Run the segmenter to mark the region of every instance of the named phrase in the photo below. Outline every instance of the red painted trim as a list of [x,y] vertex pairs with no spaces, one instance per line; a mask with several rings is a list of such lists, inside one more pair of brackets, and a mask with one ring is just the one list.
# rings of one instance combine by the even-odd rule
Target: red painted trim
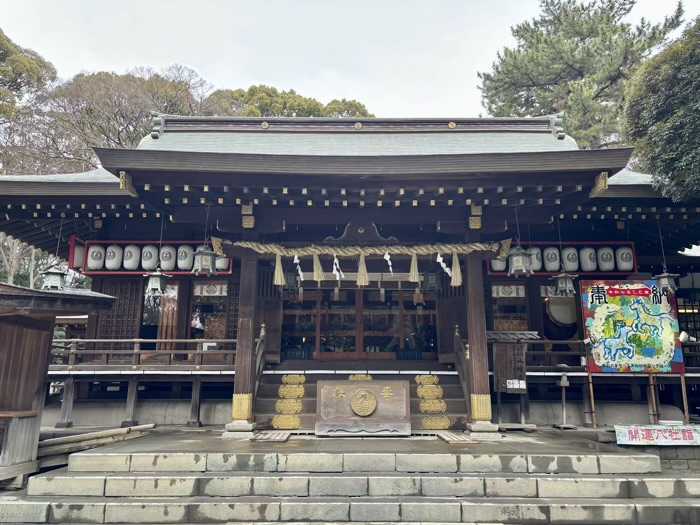
[[[118,241],[96,240],[82,241],[76,238],[76,241],[84,243],[85,248],[83,265],[83,269],[87,269],[87,256],[90,245],[101,245],[105,247],[112,245],[152,245],[157,246],[161,244],[166,245],[190,245],[197,246],[205,244],[203,241],[163,241],[164,242],[156,241]],[[143,276],[150,273],[148,270],[118,271],[110,271],[106,270],[94,271],[83,271],[76,269],[72,266],[74,248],[75,244],[71,243],[71,249],[69,267],[85,276],[104,276],[108,275],[117,276]],[[166,276],[189,275],[195,275],[190,271],[172,271],[168,272],[161,272]],[[229,258],[229,269],[225,270],[217,271],[217,275],[231,275],[233,272],[233,258]],[[217,277],[212,275],[211,277]]]
[[[638,273],[638,262],[635,243],[631,241],[614,241],[608,242],[598,241],[584,242],[580,241],[566,242],[562,241],[560,245],[564,248],[572,246],[592,247],[617,246],[617,247],[626,246],[631,247],[633,252],[633,271],[629,272],[573,272],[573,274],[581,276],[603,276],[607,275],[614,276],[629,276]],[[559,242],[529,241],[524,243],[520,242],[524,248],[531,246],[543,246],[559,248]],[[507,272],[495,272],[491,270],[491,265],[487,263],[487,275],[492,276],[507,276]],[[562,272],[534,272],[531,277],[544,276],[556,276]]]

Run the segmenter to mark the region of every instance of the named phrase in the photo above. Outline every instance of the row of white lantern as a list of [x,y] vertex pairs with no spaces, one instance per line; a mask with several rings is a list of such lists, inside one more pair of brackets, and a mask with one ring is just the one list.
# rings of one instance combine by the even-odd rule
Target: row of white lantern
[[[140,246],[132,244],[124,246],[114,244],[106,247],[101,245],[90,245],[87,252],[86,271],[117,271],[121,270],[132,271],[142,270],[153,271],[158,268],[163,272],[177,271],[192,271],[195,260],[195,252],[210,252],[211,248],[206,245],[200,245],[196,249],[190,245],[182,245],[178,247],[166,245],[160,247],[153,245]],[[85,247],[81,245],[76,245],[74,253],[74,268],[82,269],[85,256]],[[229,259],[217,256],[215,263],[216,270],[225,271],[229,269]]]
[[[547,247],[543,249],[534,245],[524,250],[530,254],[531,268],[533,272],[543,271],[553,273],[563,270],[567,272],[614,272],[616,267],[618,272],[634,272],[634,254],[632,248],[628,246],[619,247],[615,251],[610,247],[602,247],[597,249],[590,247],[586,247],[578,249],[574,247],[565,247],[560,250],[556,247]],[[491,260],[491,269],[495,272],[505,272],[507,267],[507,261]]]

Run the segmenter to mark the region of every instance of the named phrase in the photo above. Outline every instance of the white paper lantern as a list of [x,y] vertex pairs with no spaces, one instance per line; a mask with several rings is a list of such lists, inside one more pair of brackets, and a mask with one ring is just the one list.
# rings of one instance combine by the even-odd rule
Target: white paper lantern
[[73,267],[76,269],[81,269],[83,266],[85,254],[85,249],[84,245],[79,244],[75,244],[73,256]]
[[561,269],[560,254],[558,248],[552,247],[548,247],[543,250],[543,257],[544,267],[547,272],[557,272]]
[[105,247],[98,245],[90,245],[88,252],[87,268],[91,271],[98,271],[103,269],[105,260]]
[[216,259],[215,266],[217,271],[228,271],[230,266],[229,259],[224,257],[217,257]]
[[189,245],[183,245],[178,248],[177,259],[177,266],[179,270],[184,271],[191,271],[194,261],[194,248]]
[[542,256],[542,252],[541,248],[537,247],[530,247],[526,249],[531,255],[531,267],[533,272],[537,272],[542,270],[543,263]]
[[567,247],[562,249],[561,253],[563,265],[565,272],[574,272],[578,271],[579,262],[579,258],[577,249],[572,247]]
[[107,270],[118,270],[121,268],[123,257],[123,248],[118,245],[111,245],[106,248],[105,262],[105,266]]
[[177,249],[173,246],[168,245],[160,248],[160,267],[162,271],[172,271],[175,269],[177,256]]
[[579,250],[579,259],[582,272],[595,272],[597,269],[597,261],[596,252],[594,248],[590,247],[586,247]]
[[617,248],[615,253],[616,265],[618,271],[623,272],[630,272],[634,270],[634,256],[633,251],[631,247],[626,246]]
[[612,248],[608,247],[602,247],[597,250],[597,257],[598,267],[601,272],[610,272],[614,271],[615,267],[615,257]]
[[158,256],[158,248],[153,245],[147,245],[143,247],[141,255],[141,264],[143,269],[148,271],[155,270],[158,264],[159,259]]
[[137,270],[139,266],[140,262],[141,254],[141,250],[139,246],[135,245],[127,245],[124,249],[123,260],[123,264],[125,269],[131,271]]
[[492,271],[495,272],[505,272],[507,267],[507,261],[505,260],[492,259],[490,262]]

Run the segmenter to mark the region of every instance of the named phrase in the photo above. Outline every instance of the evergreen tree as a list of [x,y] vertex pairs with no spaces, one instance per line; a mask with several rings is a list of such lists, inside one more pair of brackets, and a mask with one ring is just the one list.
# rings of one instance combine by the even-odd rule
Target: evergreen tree
[[565,128],[578,142],[581,147],[598,148],[620,144],[619,121],[624,104],[624,91],[627,81],[645,59],[649,57],[666,39],[669,33],[680,26],[682,19],[682,4],[678,4],[674,13],[656,25],[642,19],[636,27],[624,21],[638,0],[593,0],[583,3],[579,0],[540,0],[541,15],[511,28],[516,41],[516,48],[504,48],[493,65],[491,72],[479,73],[483,104],[490,114],[497,117],[543,116],[563,112]]
[[655,183],[662,191],[664,195],[678,201],[700,196],[700,148],[698,140],[700,136],[700,17],[684,31],[682,36],[663,51],[644,63],[630,83],[628,88],[624,119],[627,135],[633,143],[642,169],[653,174]]

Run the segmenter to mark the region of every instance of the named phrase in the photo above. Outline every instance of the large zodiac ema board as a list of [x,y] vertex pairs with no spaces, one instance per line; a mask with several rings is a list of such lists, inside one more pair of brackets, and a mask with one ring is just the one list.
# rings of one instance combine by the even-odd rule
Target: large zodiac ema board
[[633,372],[656,373],[684,373],[683,355],[679,338],[679,327],[675,296],[671,291],[661,290],[657,281],[616,281],[590,280],[580,282],[585,334],[590,340],[588,347],[588,364],[590,372],[605,372],[616,373]]

